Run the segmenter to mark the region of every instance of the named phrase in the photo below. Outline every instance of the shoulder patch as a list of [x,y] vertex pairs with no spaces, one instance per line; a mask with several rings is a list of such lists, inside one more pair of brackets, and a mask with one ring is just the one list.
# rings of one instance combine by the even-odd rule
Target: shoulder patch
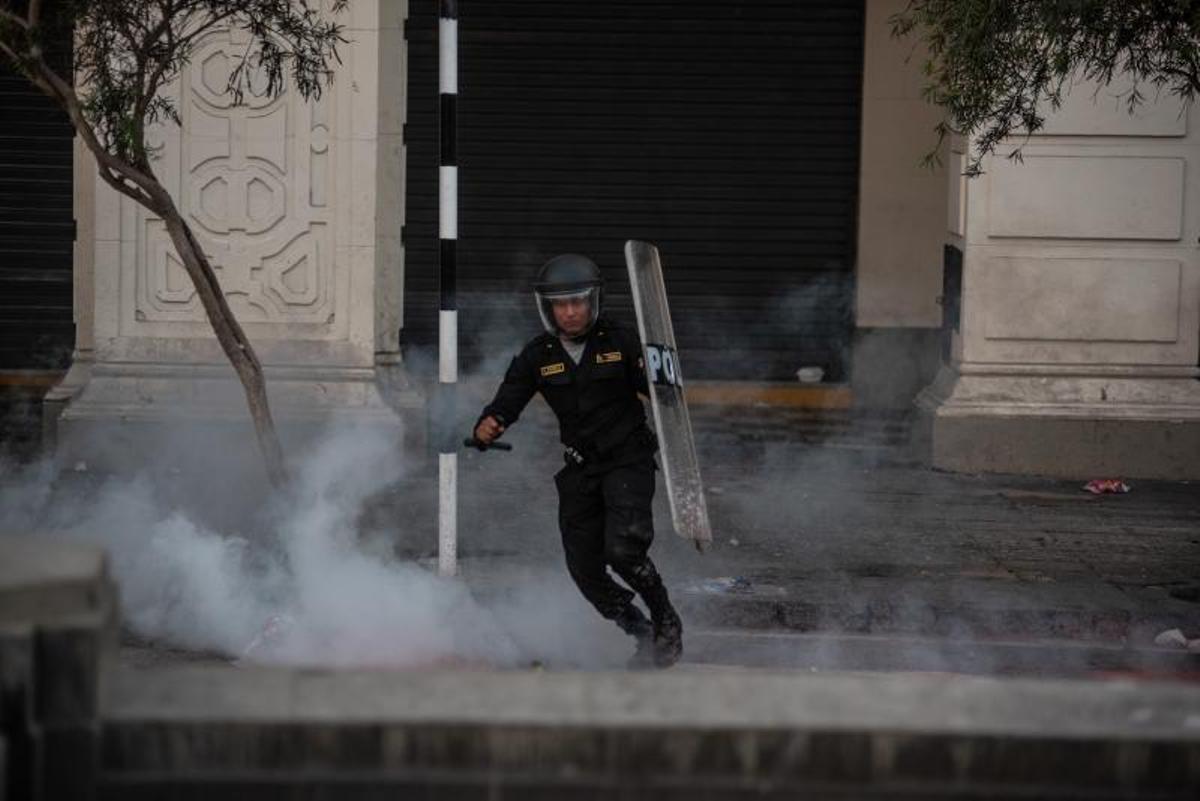
[[610,351],[596,354],[596,364],[605,364],[618,362],[622,361],[623,357],[621,351]]
[[540,374],[544,377],[559,374],[565,372],[565,363],[561,362],[540,366]]

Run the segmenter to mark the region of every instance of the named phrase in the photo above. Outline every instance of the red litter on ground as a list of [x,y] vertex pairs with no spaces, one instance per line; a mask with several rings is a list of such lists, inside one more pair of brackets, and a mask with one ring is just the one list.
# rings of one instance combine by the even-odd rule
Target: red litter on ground
[[1096,479],[1090,481],[1083,486],[1083,490],[1096,495],[1107,494],[1124,494],[1130,491],[1130,486],[1120,479]]

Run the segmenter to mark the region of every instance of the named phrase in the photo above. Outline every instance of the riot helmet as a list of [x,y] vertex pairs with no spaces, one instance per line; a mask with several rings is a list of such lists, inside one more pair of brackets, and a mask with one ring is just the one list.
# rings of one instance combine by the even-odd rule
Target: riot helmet
[[603,280],[598,267],[590,258],[576,254],[564,254],[548,260],[540,269],[535,284],[535,295],[538,311],[544,326],[550,334],[563,335],[556,322],[553,309],[553,301],[580,299],[588,302],[589,318],[583,330],[570,336],[577,339],[586,335],[594,325],[600,313],[603,293]]

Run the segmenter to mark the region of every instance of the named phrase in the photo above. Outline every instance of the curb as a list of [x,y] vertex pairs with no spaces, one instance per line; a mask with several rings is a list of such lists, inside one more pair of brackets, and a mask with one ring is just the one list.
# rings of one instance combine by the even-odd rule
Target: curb
[[987,608],[926,604],[916,607],[873,598],[863,605],[816,602],[802,599],[705,594],[686,589],[675,595],[680,612],[691,625],[756,631],[777,630],[806,633],[907,635],[988,640],[996,638],[1047,638],[1105,643],[1149,642],[1154,633],[1187,624],[1180,614],[1150,615],[1128,609],[1032,608]]
[[764,406],[778,408],[789,408],[843,410],[853,406],[853,393],[848,385],[803,385],[795,383],[781,382],[698,381],[687,383],[685,392],[688,403],[697,406]]

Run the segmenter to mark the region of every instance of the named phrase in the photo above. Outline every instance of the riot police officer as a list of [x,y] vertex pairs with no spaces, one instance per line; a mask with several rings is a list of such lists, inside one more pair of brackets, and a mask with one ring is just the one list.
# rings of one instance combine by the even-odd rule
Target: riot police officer
[[[514,423],[534,394],[540,392],[558,418],[566,465],[554,476],[559,496],[559,523],[569,573],[586,599],[606,618],[612,620],[638,642],[632,665],[666,667],[676,663],[682,651],[682,625],[660,576],[647,554],[654,535],[651,504],[655,488],[655,437],[646,424],[645,410],[638,394],[649,395],[638,335],[602,316],[603,282],[598,266],[584,255],[566,254],[551,259],[540,269],[535,286],[536,303],[546,332],[531,340],[512,361],[493,400],[484,409],[475,427],[475,438],[489,444]],[[635,592],[648,607],[650,619],[634,604]],[[608,572],[610,568],[633,592],[617,583]]]

